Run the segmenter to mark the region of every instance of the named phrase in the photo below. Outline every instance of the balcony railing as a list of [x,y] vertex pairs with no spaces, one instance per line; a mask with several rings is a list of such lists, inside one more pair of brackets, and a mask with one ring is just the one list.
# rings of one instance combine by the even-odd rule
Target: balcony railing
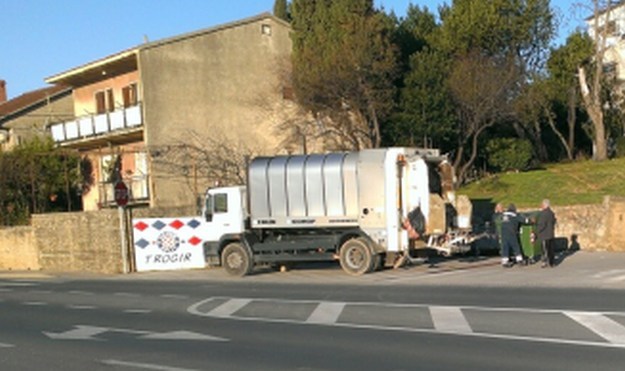
[[[124,181],[128,188],[129,192],[129,204],[141,204],[149,202],[149,192],[148,183],[149,175],[137,175],[139,176],[124,177]],[[114,195],[114,182],[98,182],[99,196],[99,204],[103,207],[110,207],[115,205],[116,203]]]
[[50,126],[52,137],[55,142],[59,143],[109,134],[132,128],[140,127],[143,123],[140,104],[135,106],[129,107],[102,114],[86,116],[70,121],[54,124]]

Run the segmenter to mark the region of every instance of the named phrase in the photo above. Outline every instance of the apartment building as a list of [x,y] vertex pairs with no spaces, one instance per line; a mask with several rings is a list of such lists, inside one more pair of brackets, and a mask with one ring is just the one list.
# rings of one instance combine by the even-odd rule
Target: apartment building
[[206,187],[220,180],[204,174],[201,167],[211,155],[210,151],[201,152],[211,145],[227,143],[224,148],[232,148],[232,157],[241,156],[241,147],[254,154],[274,154],[294,151],[284,146],[282,125],[300,114],[290,96],[289,69],[291,45],[289,24],[268,13],[210,28],[140,45],[59,73],[46,79],[48,83],[71,87],[73,100],[73,118],[49,124],[50,133],[58,146],[79,151],[90,164],[93,183],[83,197],[83,208],[89,210],[114,206],[113,184],[122,179],[130,188],[130,205],[155,207],[192,206]]

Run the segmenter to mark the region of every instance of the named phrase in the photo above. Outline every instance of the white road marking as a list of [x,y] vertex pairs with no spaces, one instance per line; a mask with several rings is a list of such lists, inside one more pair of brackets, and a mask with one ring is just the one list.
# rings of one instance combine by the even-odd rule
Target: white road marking
[[611,343],[625,346],[625,327],[619,323],[599,313],[585,312],[577,312],[569,311],[563,313],[567,315],[567,316],[594,332]]
[[617,274],[621,274],[625,273],[625,270],[621,269],[611,269],[613,270],[609,270],[594,274],[594,275],[591,276],[594,278],[599,278],[599,279],[603,278]]
[[198,371],[200,370],[193,369],[183,368],[168,366],[153,364],[144,363],[128,362],[110,359],[111,360],[102,360],[101,363],[111,366],[122,366],[134,368],[163,371]]
[[625,281],[625,275],[619,275],[619,276],[607,278],[605,281],[607,282],[611,282],[612,283]]
[[96,336],[104,333],[111,332],[129,334],[145,340],[181,340],[204,341],[229,341],[229,339],[219,337],[210,335],[181,330],[160,333],[142,330],[102,327],[94,326],[76,325],[73,329],[60,333],[42,332],[48,337],[55,340],[96,340],[103,341],[106,339],[97,338]]
[[34,294],[50,294],[53,292],[50,290],[31,290],[30,292]]
[[49,304],[45,302],[34,301],[30,301],[29,302],[25,302],[21,303],[24,305],[33,306],[45,306]]
[[224,338],[208,335],[186,331],[171,331],[173,332],[161,333],[153,333],[141,336],[142,339],[163,340],[192,340],[215,341],[230,341]]
[[76,290],[72,290],[74,291],[69,291],[69,294],[81,295],[90,296],[95,294],[92,292],[82,291]]
[[38,285],[36,283],[28,282],[0,282],[0,287],[21,287],[34,286]]
[[164,294],[159,296],[163,298],[174,299],[188,299],[189,297],[185,295],[169,294]]
[[83,310],[87,310],[96,309],[97,307],[90,305],[69,305],[66,307],[70,309]]
[[472,329],[466,320],[460,308],[458,307],[432,306],[429,308],[432,321],[436,330],[441,332],[460,333],[471,333]]
[[0,343],[0,348],[7,348],[14,347],[14,345],[12,344]]
[[[625,327],[605,316],[611,315],[618,316],[625,316],[625,312],[577,312],[560,309],[549,309],[471,306],[460,306],[454,307],[423,304],[408,304],[369,302],[329,302],[313,300],[290,300],[267,298],[245,298],[211,297],[187,307],[187,312],[197,316],[228,318],[240,321],[255,321],[259,322],[316,325],[327,325],[339,327],[435,334],[439,334],[537,342],[559,344],[625,349]],[[467,309],[479,311],[567,315],[579,318],[583,322],[575,321],[587,327],[592,323],[592,330],[609,341],[586,340],[574,340],[525,335],[503,334],[474,332],[461,311]],[[345,306],[358,306],[358,305],[400,308],[429,309],[435,329],[397,326],[376,325],[341,322],[336,322]],[[291,303],[296,304],[319,304],[307,319],[299,320],[295,319],[262,317],[237,317],[232,314],[254,301],[274,303],[282,305]],[[227,300],[212,310],[202,311],[202,307],[216,300]]]
[[124,313],[137,314],[151,313],[153,311],[149,309],[127,309],[123,311]]
[[208,316],[221,317],[228,317],[248,304],[253,300],[249,299],[234,299],[229,299],[229,300],[207,313]]
[[113,294],[116,296],[125,297],[140,297],[140,295],[135,293],[119,292]]
[[62,333],[58,333],[42,332],[47,336],[52,339],[65,340],[100,340],[93,337],[93,336],[109,331],[109,329],[104,327],[86,326],[79,325],[74,329]]
[[347,303],[333,302],[321,302],[315,309],[308,318],[306,322],[310,323],[321,324],[334,324],[338,319],[344,308]]
[[0,288],[0,292],[11,292],[15,290],[12,289],[4,288]]
[[[574,345],[625,349],[625,345],[606,342],[575,340],[556,338],[534,337],[530,336],[498,334],[474,332],[464,333],[444,333],[434,329],[419,328],[395,326],[371,325],[350,323],[345,323],[335,322],[332,326],[344,328],[352,328],[387,331],[396,331],[413,333],[438,334],[457,336],[467,336],[481,338],[487,338],[507,340],[516,340],[545,343]],[[229,317],[235,320],[242,321],[262,322],[271,323],[283,323],[299,325],[318,325],[316,324],[288,319],[281,319],[258,317]],[[190,310],[190,313],[197,314],[201,316],[207,316],[207,314]]]

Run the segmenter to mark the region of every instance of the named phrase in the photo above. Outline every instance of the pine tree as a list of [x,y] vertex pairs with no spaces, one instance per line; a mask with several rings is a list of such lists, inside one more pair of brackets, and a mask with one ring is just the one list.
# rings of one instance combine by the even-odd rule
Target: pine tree
[[287,0],[275,0],[273,8],[273,12],[274,16],[275,16],[286,21],[290,21],[290,17],[289,16]]
[[322,0],[316,1],[294,0],[291,7],[293,20],[293,73],[294,89],[299,103],[331,126],[331,131],[342,137],[344,148],[378,147],[381,141],[380,130],[380,120],[391,112],[394,93],[393,79],[397,64],[396,49],[391,42],[392,23],[387,15],[374,9],[372,0]]

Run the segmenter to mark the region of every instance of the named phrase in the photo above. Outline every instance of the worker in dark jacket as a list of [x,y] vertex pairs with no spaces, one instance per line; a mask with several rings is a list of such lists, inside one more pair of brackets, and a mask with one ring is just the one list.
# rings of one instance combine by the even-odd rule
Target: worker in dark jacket
[[553,245],[555,230],[556,218],[554,213],[550,207],[550,202],[548,199],[544,199],[541,204],[541,210],[537,218],[536,229],[535,231],[537,239],[541,245],[542,249],[542,267],[547,267],[545,266],[554,267],[555,265],[555,261]]
[[509,267],[514,264],[509,260],[511,251],[517,264],[524,262],[519,243],[519,228],[521,223],[524,222],[524,218],[520,217],[516,212],[516,208],[514,204],[510,204],[507,209],[502,215],[501,229],[502,249],[502,265],[505,267]]

